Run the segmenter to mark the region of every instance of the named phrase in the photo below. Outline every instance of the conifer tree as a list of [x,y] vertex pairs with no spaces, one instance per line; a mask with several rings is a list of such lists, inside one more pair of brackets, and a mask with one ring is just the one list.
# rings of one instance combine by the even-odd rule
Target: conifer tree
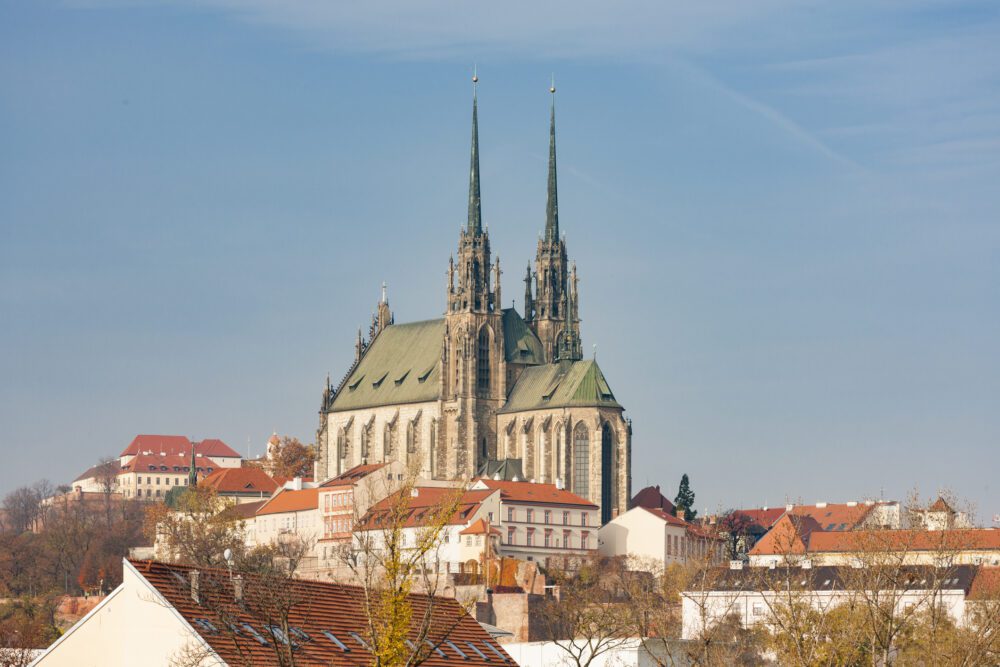
[[675,510],[676,515],[678,511],[683,510],[685,520],[690,521],[694,520],[697,513],[694,508],[695,494],[690,488],[688,475],[686,473],[682,475],[677,495],[674,500]]

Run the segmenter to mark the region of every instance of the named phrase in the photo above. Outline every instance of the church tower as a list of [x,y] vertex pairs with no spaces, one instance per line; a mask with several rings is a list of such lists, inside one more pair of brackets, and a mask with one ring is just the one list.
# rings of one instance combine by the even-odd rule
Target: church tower
[[575,267],[570,270],[564,238],[560,238],[558,212],[555,129],[555,83],[550,88],[552,99],[550,126],[546,218],[545,232],[538,242],[534,272],[535,296],[530,293],[530,273],[526,276],[525,319],[532,327],[544,347],[546,361],[550,363],[562,360],[578,360],[582,358],[582,344],[580,338]]
[[506,367],[502,321],[499,258],[491,264],[489,235],[482,222],[480,190],[477,95],[475,87],[479,77],[473,75],[474,86],[468,215],[467,223],[460,232],[457,257],[449,260],[447,283],[447,312],[445,318],[446,333],[442,351],[441,376],[443,407],[440,427],[434,429],[431,473],[438,479],[472,475],[485,460],[496,455],[496,413],[506,398]]

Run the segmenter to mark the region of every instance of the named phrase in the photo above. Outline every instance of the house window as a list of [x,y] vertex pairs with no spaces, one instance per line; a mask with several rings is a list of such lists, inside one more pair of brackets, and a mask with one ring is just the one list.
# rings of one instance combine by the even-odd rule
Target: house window
[[515,528],[509,526],[507,533],[507,545],[511,545],[515,544]]
[[570,521],[570,512],[568,511],[564,511],[563,514],[563,522],[562,520],[563,525],[569,525]]
[[516,511],[514,507],[508,507],[508,515],[507,517],[508,521],[512,522],[516,520]]
[[526,538],[526,546],[534,546],[534,532],[535,532],[533,528],[528,528]]
[[563,548],[571,548],[571,530],[563,530]]
[[673,554],[673,536],[667,534],[666,545],[666,553],[668,556]]
[[467,535],[466,538],[466,546],[472,546],[472,537],[471,535]]
[[585,512],[581,512],[581,526],[587,526],[588,524],[588,518],[586,513]]
[[526,511],[526,522],[531,523],[533,522],[533,509],[528,508]]
[[546,524],[550,524],[551,522],[551,511],[549,510],[545,510],[544,513],[544,523]]
[[590,533],[587,531],[582,531],[580,541],[581,545],[581,549],[589,549],[589,537]]
[[552,529],[546,529],[544,535],[544,547],[552,547]]
[[752,606],[752,616],[760,616],[764,615],[764,605],[760,603],[754,603]]

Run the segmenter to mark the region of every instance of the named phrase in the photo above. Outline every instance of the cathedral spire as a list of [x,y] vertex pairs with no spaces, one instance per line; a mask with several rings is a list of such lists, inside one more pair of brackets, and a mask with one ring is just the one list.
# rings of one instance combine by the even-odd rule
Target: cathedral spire
[[558,240],[559,236],[558,217],[558,208],[556,162],[555,125],[555,86],[553,75],[552,83],[549,90],[552,95],[550,122],[550,137],[548,171],[546,220],[545,240],[550,242]]
[[482,233],[482,222],[480,196],[479,155],[478,138],[477,89],[478,77],[475,71],[472,79],[474,86],[472,124],[469,197],[468,220],[467,230],[469,234],[478,235]]

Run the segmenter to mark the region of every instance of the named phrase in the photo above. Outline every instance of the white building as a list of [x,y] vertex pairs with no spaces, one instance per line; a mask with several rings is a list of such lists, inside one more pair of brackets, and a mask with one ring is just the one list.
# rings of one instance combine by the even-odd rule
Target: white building
[[488,517],[492,526],[499,526],[501,538],[501,554],[506,557],[544,563],[550,558],[583,557],[596,551],[600,516],[600,506],[553,484],[518,481],[509,481],[480,478],[470,488],[500,491],[500,507],[497,515]]
[[[772,611],[788,600],[806,601],[819,611],[826,611],[857,596],[853,581],[864,581],[863,576],[856,580],[858,568],[835,566],[813,567],[807,563],[801,567],[784,567],[772,569],[733,567],[707,579],[712,584],[704,590],[689,590],[682,593],[682,639],[697,639],[705,629],[731,616],[736,616],[744,627],[770,623]],[[977,567],[959,566],[946,570],[923,566],[913,566],[909,579],[914,583],[907,590],[866,591],[865,595],[870,599],[878,595],[887,604],[895,606],[897,612],[909,612],[927,605],[941,605],[957,624],[965,619],[966,597],[977,574]]]
[[253,531],[255,545],[265,545],[281,539],[294,537],[300,539],[309,545],[314,546],[322,534],[322,521],[318,505],[319,488],[286,489],[282,488],[258,509],[255,516]]
[[[241,601],[254,595],[251,581],[235,583],[228,570],[201,570],[154,561],[124,561],[123,583],[32,662],[32,667],[213,667],[278,664],[276,648],[290,641],[285,630],[274,624],[279,609],[269,609],[267,595],[246,606]],[[319,581],[289,580],[287,600],[296,601],[280,610],[287,615],[287,631],[296,642],[295,664],[304,667],[371,664],[373,657],[364,638],[369,635],[365,617],[357,613],[357,605],[364,592],[355,587]],[[436,655],[427,663],[481,667],[511,663],[503,648],[454,600],[439,598],[434,601],[433,621],[427,636],[447,637],[432,649]],[[428,610],[426,596],[412,596],[414,624],[408,634],[418,642],[416,624]],[[239,626],[234,633],[227,626],[233,618]]]
[[[481,559],[486,547],[485,541],[481,541],[477,550],[475,538],[467,546],[463,538],[475,537],[469,529],[484,522],[491,526],[500,510],[500,494],[498,490],[483,489],[463,490],[446,487],[413,487],[407,503],[407,513],[401,528],[403,547],[414,548],[432,519],[435,510],[448,502],[450,494],[461,493],[456,510],[442,529],[438,546],[428,556],[426,567],[438,572],[451,573],[479,572],[481,566]],[[356,548],[360,549],[360,540],[367,540],[368,548],[376,550],[382,547],[387,530],[380,527],[399,496],[391,496],[373,505],[363,519],[355,534]]]
[[604,525],[598,533],[600,555],[609,557],[618,556],[627,556],[652,565],[665,567],[672,564],[686,562],[691,559],[712,562],[721,562],[724,557],[724,545],[721,540],[706,533],[698,526],[659,509],[635,507]]

